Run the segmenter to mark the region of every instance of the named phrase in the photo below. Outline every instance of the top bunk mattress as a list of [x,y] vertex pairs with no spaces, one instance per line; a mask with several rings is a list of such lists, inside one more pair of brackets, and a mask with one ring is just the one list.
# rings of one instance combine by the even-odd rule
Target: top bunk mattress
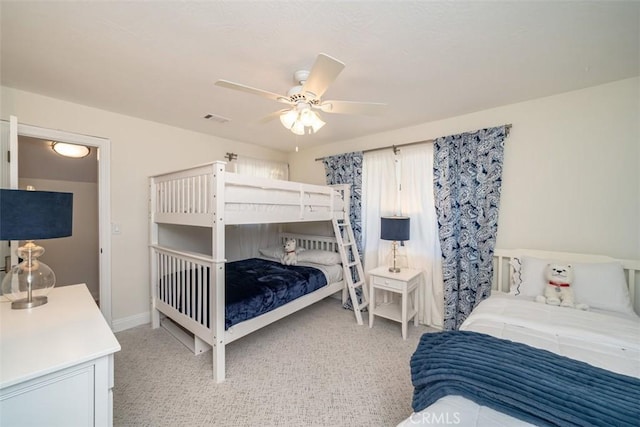
[[215,223],[211,220],[218,209],[218,204],[222,202],[225,215],[224,224],[275,223],[309,221],[318,221],[344,218],[349,209],[347,203],[349,191],[347,186],[325,186],[287,181],[253,177],[220,171],[222,181],[215,181],[212,166],[208,165],[151,178],[151,211],[153,222],[210,227]]
[[240,185],[226,185],[225,190],[225,211],[227,215],[227,223],[240,223],[252,220],[258,213],[262,221],[268,221],[272,218],[278,220],[284,216],[304,219],[319,216],[333,216],[332,212],[342,212],[345,208],[341,194],[337,191],[333,191],[329,194],[325,193],[255,187]]

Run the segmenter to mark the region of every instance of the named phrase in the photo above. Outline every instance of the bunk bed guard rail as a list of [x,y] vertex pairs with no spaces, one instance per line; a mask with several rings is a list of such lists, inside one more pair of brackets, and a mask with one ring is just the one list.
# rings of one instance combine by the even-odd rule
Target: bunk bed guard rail
[[225,162],[215,162],[210,164],[194,167],[186,170],[154,176],[150,180],[152,222],[210,227],[215,225],[216,214],[221,208],[223,215],[217,215],[225,224],[278,223],[308,221],[323,221],[348,217],[350,193],[349,185],[324,186],[256,177],[223,171]]
[[152,290],[155,307],[163,312],[180,313],[172,319],[177,323],[202,337],[210,337],[210,314],[209,302],[211,295],[210,270],[215,267],[212,258],[159,247],[154,245],[151,249],[151,281],[157,285]]

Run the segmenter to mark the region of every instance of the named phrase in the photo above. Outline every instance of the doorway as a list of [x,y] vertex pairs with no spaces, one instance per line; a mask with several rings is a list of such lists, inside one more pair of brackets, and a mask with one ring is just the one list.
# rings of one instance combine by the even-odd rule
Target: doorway
[[[56,130],[18,123],[18,119],[12,116],[9,121],[2,120],[0,144],[2,151],[3,166],[0,171],[0,183],[2,188],[17,188],[19,172],[18,167],[20,163],[18,142],[19,138],[31,137],[38,140],[62,142],[90,147],[91,151],[95,151],[97,166],[98,242],[97,254],[98,258],[98,298],[101,311],[110,328],[112,323],[111,304],[111,231],[110,200],[110,143],[108,139]],[[1,242],[0,250],[3,256],[10,253],[5,246],[7,242]],[[45,249],[51,250],[49,243],[54,239],[48,241]],[[58,278],[58,284],[73,284],[63,282]],[[85,283],[87,279],[83,279],[74,283]],[[12,265],[18,262],[14,259]]]
[[[54,151],[52,141],[20,135],[18,139],[18,189],[25,189],[29,187],[42,191],[68,192],[73,194],[73,231],[70,237],[42,242],[46,252],[39,258],[56,272],[56,287],[84,282],[99,306],[100,295],[99,280],[99,232],[98,191],[98,164],[96,148],[87,147],[88,152],[85,156],[76,158],[63,156]],[[85,147],[75,144],[71,147]]]

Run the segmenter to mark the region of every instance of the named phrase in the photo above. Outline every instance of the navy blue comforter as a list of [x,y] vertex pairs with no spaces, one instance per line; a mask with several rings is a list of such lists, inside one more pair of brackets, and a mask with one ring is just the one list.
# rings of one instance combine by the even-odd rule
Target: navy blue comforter
[[609,371],[541,349],[475,332],[465,331],[448,332],[424,334],[410,362],[412,379],[414,387],[413,408],[417,413],[446,395],[460,395],[477,403],[539,426],[640,426],[640,380]]
[[304,266],[289,266],[283,265],[279,262],[255,258],[226,263],[226,306],[225,325],[226,329],[236,324],[270,311],[327,285],[326,277],[322,271],[312,267]]
[[[226,298],[225,329],[243,321],[259,316],[327,285],[326,277],[321,270],[306,266],[285,266],[279,262],[256,258],[225,263],[226,283],[225,292]],[[197,301],[208,302],[210,297],[209,267],[187,270],[162,278],[159,284],[159,298],[178,309],[182,313],[192,313],[205,327],[210,327],[210,311],[207,303],[198,305]],[[165,282],[170,285],[165,288]]]

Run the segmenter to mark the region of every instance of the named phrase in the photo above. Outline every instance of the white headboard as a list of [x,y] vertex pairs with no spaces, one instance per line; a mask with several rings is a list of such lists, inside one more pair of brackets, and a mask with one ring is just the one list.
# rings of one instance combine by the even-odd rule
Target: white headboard
[[557,252],[528,249],[495,249],[494,254],[494,270],[492,286],[492,290],[503,292],[509,292],[510,281],[513,273],[513,268],[508,262],[513,258],[519,258],[523,256],[528,256],[545,259],[554,260],[558,260],[564,262],[608,262],[615,261],[621,263],[625,271],[631,300],[636,313],[640,313],[640,298],[636,299],[637,290],[640,289],[640,261],[636,260],[618,259],[602,255],[570,253],[566,252]]
[[280,242],[284,243],[288,239],[295,239],[298,247],[304,248],[308,250],[322,250],[334,252],[338,252],[338,244],[335,236],[328,236],[312,235],[295,233],[281,232],[279,234]]

